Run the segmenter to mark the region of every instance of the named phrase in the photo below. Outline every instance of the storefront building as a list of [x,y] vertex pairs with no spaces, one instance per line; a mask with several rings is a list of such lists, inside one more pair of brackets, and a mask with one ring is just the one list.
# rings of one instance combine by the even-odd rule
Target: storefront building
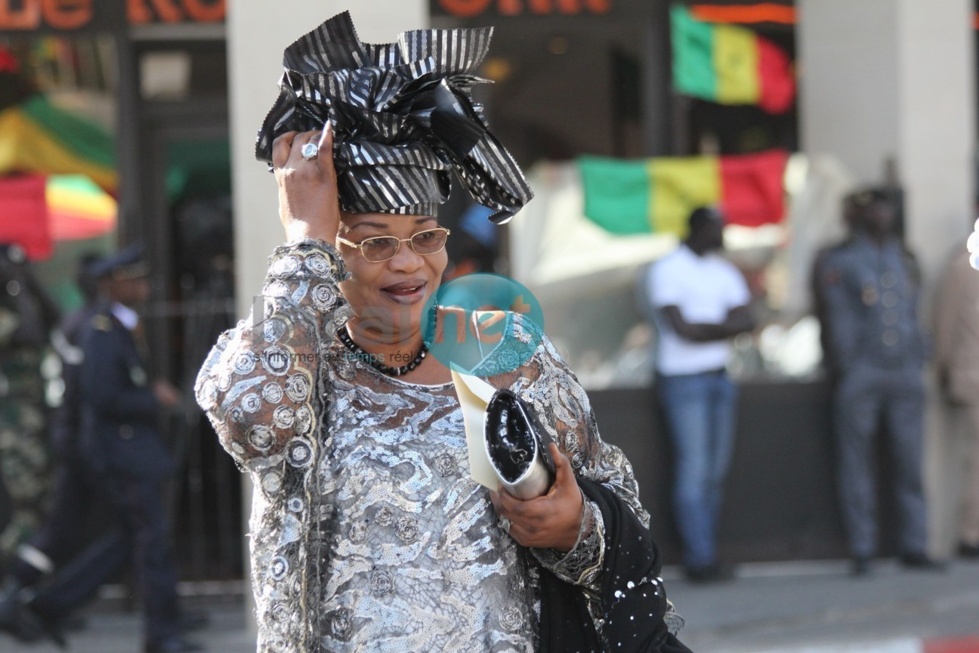
[[[734,561],[835,557],[846,555],[837,509],[827,396],[806,293],[807,267],[816,248],[842,233],[835,212],[840,195],[854,185],[896,182],[906,191],[906,240],[922,259],[926,289],[934,285],[949,250],[965,239],[972,222],[976,101],[971,0],[917,2],[804,0],[768,3],[688,2],[750,27],[784,49],[796,62],[800,94],[789,110],[775,116],[753,106],[724,106],[679,95],[672,89],[668,2],[653,0],[404,0],[348,5],[332,0],[290,0],[280,3],[209,0],[0,0],[0,39],[21,53],[51,35],[75,43],[74,68],[82,71],[87,51],[105,58],[99,76],[76,76],[83,89],[67,94],[63,75],[50,87],[113,131],[119,174],[119,240],[146,242],[156,282],[151,318],[160,371],[189,391],[196,368],[216,334],[249,309],[259,289],[270,244],[281,240],[272,178],[251,155],[255,132],[274,96],[282,48],[317,22],[348,8],[364,41],[389,41],[400,31],[416,27],[495,26],[494,45],[481,73],[495,83],[477,90],[496,132],[511,148],[534,182],[538,197],[491,246],[498,254],[497,271],[512,275],[532,289],[545,308],[546,327],[591,392],[604,438],[625,448],[636,468],[645,501],[668,560],[677,560],[669,497],[669,454],[650,387],[649,330],[635,300],[635,280],[642,267],[676,242],[652,236],[626,240],[595,232],[583,217],[574,160],[581,155],[633,158],[710,154],[743,154],[777,148],[804,155],[793,163],[795,193],[824,183],[823,203],[802,214],[797,202],[782,224],[757,232],[731,233],[732,255],[751,278],[764,328],[738,343],[733,369],[743,383],[736,455],[722,527],[722,552]],[[198,415],[189,410],[173,429],[187,465],[176,496],[189,574],[201,577],[235,575],[241,562],[238,474]],[[452,198],[442,219],[454,227],[467,211],[465,200]],[[932,477],[939,478],[942,449],[930,432]],[[933,527],[940,547],[950,519],[939,509]],[[930,431],[940,431],[936,409]]]
[[[195,371],[218,333],[235,320],[228,98],[224,0],[101,0],[61,2],[28,0],[0,2],[0,43],[16,56],[22,76],[29,77],[48,102],[90,124],[97,137],[86,145],[114,161],[118,180],[102,189],[116,199],[115,228],[85,237],[54,241],[51,256],[35,263],[38,274],[65,312],[81,302],[73,283],[78,257],[88,252],[110,252],[123,243],[143,242],[151,269],[153,298],[146,311],[147,334],[152,344],[154,372],[174,382],[187,395],[186,405],[167,419],[170,443],[181,463],[181,474],[170,489],[182,572],[189,578],[240,577],[242,561],[239,473],[222,452],[191,398]],[[62,173],[55,160],[53,170],[31,170],[41,174]]]

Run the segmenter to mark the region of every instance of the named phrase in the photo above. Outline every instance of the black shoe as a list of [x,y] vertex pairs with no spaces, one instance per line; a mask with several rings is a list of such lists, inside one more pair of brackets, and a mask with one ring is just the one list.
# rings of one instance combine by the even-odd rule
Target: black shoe
[[32,613],[37,619],[41,626],[43,636],[50,640],[62,649],[68,649],[68,644],[65,635],[66,627],[62,621],[55,619],[48,619],[36,613],[28,606],[28,611]]
[[9,594],[0,600],[0,631],[4,631],[11,635],[18,640],[27,643],[35,642],[47,638],[63,649],[67,648],[67,642],[59,622],[45,618],[38,614],[23,600],[18,591]]
[[851,567],[851,575],[855,577],[865,577],[870,575],[872,571],[872,563],[873,559],[870,557],[858,556],[853,559]]
[[185,653],[204,650],[202,646],[196,643],[188,641],[179,636],[172,636],[144,644],[143,653]]
[[179,628],[184,632],[199,630],[207,626],[210,622],[210,617],[207,612],[198,610],[187,610],[181,612],[179,619]]
[[910,554],[905,554],[900,557],[900,563],[904,568],[913,570],[924,571],[943,572],[945,569],[945,563],[934,559],[923,553],[914,553]]
[[43,636],[43,631],[38,620],[33,618],[27,611],[17,592],[12,591],[0,596],[0,632],[5,632],[22,642],[35,642]]
[[734,574],[732,569],[717,563],[712,563],[707,565],[694,567],[687,567],[685,571],[686,579],[693,583],[711,583],[727,581],[732,579]]
[[959,557],[969,559],[979,559],[979,544],[970,544],[962,542],[958,545],[957,553]]
[[38,613],[31,607],[30,602],[31,591],[12,579],[8,580],[0,590],[0,631],[4,631],[20,641],[25,642],[35,642],[45,638],[49,639],[61,648],[67,648],[67,644],[59,623],[55,620],[48,619]]

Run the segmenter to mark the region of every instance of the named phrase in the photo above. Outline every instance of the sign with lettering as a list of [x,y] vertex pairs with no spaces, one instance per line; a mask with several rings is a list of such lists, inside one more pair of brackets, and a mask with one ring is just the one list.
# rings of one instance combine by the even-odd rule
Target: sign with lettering
[[430,9],[432,14],[438,16],[450,16],[460,18],[487,17],[554,16],[591,16],[608,14],[612,9],[613,0],[430,0]]
[[208,23],[219,23],[224,22],[226,15],[226,0],[127,0],[128,19],[131,24],[140,25],[151,23],[178,23],[185,22]]
[[223,23],[226,16],[227,0],[0,0],[0,35],[8,36],[20,33],[72,33],[125,30],[130,25],[189,23]]

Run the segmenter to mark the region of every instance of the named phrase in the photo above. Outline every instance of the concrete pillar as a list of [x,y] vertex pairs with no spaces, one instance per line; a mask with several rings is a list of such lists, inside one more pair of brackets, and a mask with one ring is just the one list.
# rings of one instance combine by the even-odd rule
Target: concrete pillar
[[[369,42],[391,42],[400,31],[428,27],[429,20],[427,0],[387,0],[369,3],[353,3],[336,0],[278,0],[274,2],[258,2],[251,0],[232,0],[228,2],[227,34],[234,218],[236,294],[239,315],[247,316],[253,297],[260,293],[268,258],[274,247],[284,241],[284,233],[277,216],[277,193],[275,181],[264,164],[254,160],[255,135],[278,93],[277,82],[282,72],[282,51],[292,42],[328,18],[349,8],[360,39]],[[252,620],[253,610],[246,609],[247,619]],[[245,498],[250,496],[247,478]],[[246,512],[251,502],[246,500]]]
[[932,286],[952,245],[961,242],[972,215],[976,102],[975,95],[975,60],[972,22],[973,8],[971,0],[943,0],[925,3],[915,0],[799,0],[798,46],[801,77],[800,106],[802,147],[808,155],[835,155],[860,183],[883,182],[887,160],[896,162],[898,178],[907,192],[908,242],[922,262],[926,285]]
[[[799,0],[798,51],[801,78],[800,105],[802,145],[807,155],[834,155],[860,183],[884,182],[888,160],[896,164],[897,180],[906,190],[906,242],[919,258],[924,280],[923,322],[930,316],[932,291],[952,248],[962,248],[973,218],[976,131],[975,62],[972,0]],[[944,440],[940,402],[930,391],[926,449],[926,472],[931,508],[934,551],[947,552],[954,515],[951,511],[952,488],[944,487],[948,445]]]

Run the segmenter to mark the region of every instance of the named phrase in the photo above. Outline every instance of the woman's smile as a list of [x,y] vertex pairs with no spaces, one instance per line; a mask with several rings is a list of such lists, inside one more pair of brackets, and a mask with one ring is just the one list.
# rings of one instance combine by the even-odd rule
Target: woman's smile
[[428,298],[426,292],[428,285],[427,281],[423,279],[413,279],[400,282],[381,288],[381,293],[390,299],[400,304],[413,304],[424,301]]

